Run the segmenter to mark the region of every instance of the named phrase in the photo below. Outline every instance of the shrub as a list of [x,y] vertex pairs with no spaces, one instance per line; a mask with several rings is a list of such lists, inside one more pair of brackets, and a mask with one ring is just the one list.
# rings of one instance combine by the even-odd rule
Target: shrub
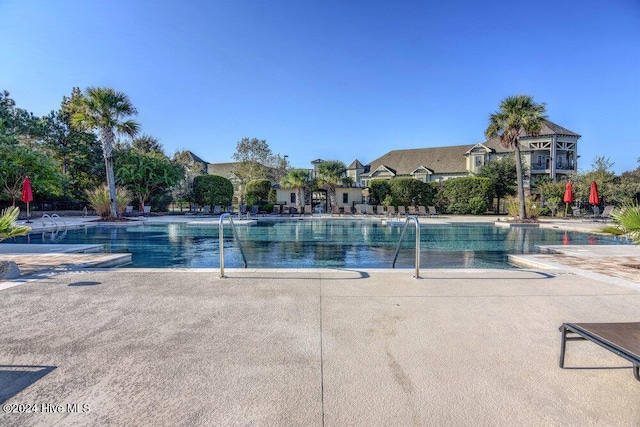
[[435,188],[419,180],[411,178],[397,178],[391,180],[389,183],[393,204],[400,206],[421,205],[429,205],[433,204],[433,198],[435,194]]
[[446,211],[456,214],[466,214],[474,212],[481,207],[478,201],[474,202],[473,208],[470,203],[471,199],[481,199],[486,202],[485,206],[481,213],[484,213],[489,205],[489,200],[493,200],[494,190],[494,184],[489,178],[467,177],[460,177],[447,180],[443,182],[444,190],[443,199],[448,200],[448,206]]
[[[109,218],[111,214],[109,187],[105,184],[92,190],[87,190],[86,193],[87,199],[91,207],[95,210],[96,214],[103,218]],[[124,212],[125,208],[131,199],[131,194],[125,189],[117,186],[116,191],[116,201],[118,213]]]
[[468,204],[470,213],[475,215],[479,215],[484,214],[487,210],[489,205],[486,199],[479,197],[471,197]]
[[517,217],[519,213],[519,208],[518,201],[516,197],[507,197],[505,200],[505,207],[508,215],[513,217]]
[[390,196],[391,192],[391,188],[389,180],[383,179],[374,179],[369,182],[370,199],[370,203],[374,205],[384,204],[384,201]]
[[635,242],[640,243],[640,206],[636,203],[628,203],[623,208],[612,213],[612,217],[617,227],[619,227],[624,233],[629,235]]
[[10,238],[25,235],[32,229],[27,226],[16,225],[15,223],[19,215],[19,207],[11,206],[4,209],[0,214],[0,241]]
[[267,203],[271,189],[271,182],[267,179],[255,179],[247,182],[245,188],[245,197],[247,205],[262,204]]
[[193,189],[195,202],[200,205],[209,205],[213,206],[217,205],[224,206],[229,206],[233,197],[233,186],[230,180],[221,176],[213,175],[201,175],[195,177],[193,181]]

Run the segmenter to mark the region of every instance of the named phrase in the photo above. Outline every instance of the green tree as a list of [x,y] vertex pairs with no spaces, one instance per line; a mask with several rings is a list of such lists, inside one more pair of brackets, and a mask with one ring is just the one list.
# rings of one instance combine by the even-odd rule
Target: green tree
[[268,201],[271,188],[271,182],[267,179],[255,179],[247,182],[245,190],[245,194],[246,200],[248,205],[260,204],[264,204]]
[[301,169],[291,169],[281,182],[281,186],[286,189],[291,189],[295,191],[296,197],[296,206],[299,211],[304,202],[304,190],[308,187],[309,175],[308,171]]
[[128,149],[117,153],[117,161],[115,174],[118,182],[130,191],[138,200],[140,212],[142,212],[147,201],[154,195],[162,194],[168,191],[182,179],[184,175],[184,171],[180,165],[172,161],[162,153],[154,150],[143,152],[133,148]]
[[29,175],[32,185],[34,196],[47,197],[59,195],[61,190],[61,181],[57,163],[41,150],[16,143],[10,144],[0,142],[0,184],[5,192],[9,195],[12,206],[15,206],[16,199],[20,199],[24,177]]
[[489,124],[485,132],[486,138],[499,137],[502,145],[510,149],[514,150],[515,154],[518,196],[519,216],[521,220],[527,218],[525,203],[524,180],[524,173],[519,140],[523,133],[530,135],[536,135],[540,132],[543,122],[546,118],[545,114],[546,110],[545,104],[538,104],[534,102],[533,97],[526,95],[517,95],[508,97],[500,103],[500,110],[490,115]]
[[226,206],[230,205],[233,197],[233,185],[230,180],[221,176],[213,175],[202,175],[194,178],[194,198],[197,204],[201,205],[215,205]]
[[391,190],[390,181],[386,179],[372,179],[369,183],[370,203],[374,205],[378,205],[382,204],[385,199],[391,194]]
[[83,94],[74,90],[69,107],[72,125],[84,130],[92,130],[98,132],[102,146],[106,172],[107,184],[109,188],[111,203],[111,212],[114,218],[118,216],[113,159],[113,152],[116,134],[134,137],[138,132],[140,127],[138,123],[127,118],[138,113],[126,94],[116,91],[111,88],[88,87]]
[[336,188],[343,183],[344,175],[346,169],[346,165],[343,162],[335,160],[329,160],[331,161],[326,161],[319,164],[317,170],[319,184],[326,190],[330,204],[329,209],[336,205]]
[[278,182],[285,176],[289,166],[286,156],[282,156],[279,154],[274,154],[266,141],[255,138],[250,139],[245,137],[237,143],[236,150],[232,157],[238,164],[234,172],[240,180],[242,188],[249,181],[253,179],[268,179],[273,182]]
[[476,175],[478,177],[490,178],[494,183],[495,195],[497,199],[497,209],[500,210],[500,200],[508,196],[514,196],[517,192],[517,175],[515,158],[513,156],[509,155],[488,163],[483,166]]
[[164,153],[162,145],[157,138],[147,134],[140,135],[142,136],[133,138],[131,142],[132,147],[141,152],[146,153],[156,152],[164,155]]
[[79,200],[86,200],[86,188],[94,188],[105,182],[104,178],[105,174],[104,165],[101,161],[102,157],[101,150],[94,134],[77,130],[71,125],[69,112],[66,106],[70,102],[70,98],[64,97],[62,103],[62,108],[42,118],[42,125],[44,129],[43,140],[43,145],[56,161],[60,164],[62,177],[62,197],[66,199]]

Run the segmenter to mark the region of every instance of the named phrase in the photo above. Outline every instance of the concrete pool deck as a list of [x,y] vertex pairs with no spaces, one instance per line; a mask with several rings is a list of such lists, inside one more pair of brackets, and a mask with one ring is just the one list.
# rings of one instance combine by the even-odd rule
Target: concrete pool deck
[[284,270],[226,269],[227,278],[219,279],[217,269],[186,270],[170,269],[86,270],[39,276],[39,280],[20,280],[0,291],[0,403],[9,409],[36,404],[37,413],[0,413],[0,425],[328,425],[638,425],[640,421],[640,385],[624,360],[586,341],[567,344],[567,369],[559,369],[560,325],[565,322],[638,321],[639,281],[579,267],[573,258],[565,265],[559,261],[567,256],[591,263],[604,258],[638,260],[636,246],[621,247],[598,254],[586,248],[568,246],[564,254],[537,254],[539,267],[521,270],[422,270],[423,280],[412,279],[412,270]]

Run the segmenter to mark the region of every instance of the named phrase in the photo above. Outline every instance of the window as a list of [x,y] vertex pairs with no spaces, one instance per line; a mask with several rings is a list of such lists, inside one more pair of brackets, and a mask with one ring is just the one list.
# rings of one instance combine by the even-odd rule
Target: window
[[478,155],[477,155],[473,157],[475,157],[475,166],[478,167],[483,166],[484,162],[483,161],[483,157]]
[[349,200],[348,193],[343,193],[343,204],[348,204],[349,202]]
[[291,192],[290,195],[290,203],[295,204],[296,202],[296,194],[295,192]]
[[537,164],[540,168],[542,165],[542,155],[538,155],[537,158]]

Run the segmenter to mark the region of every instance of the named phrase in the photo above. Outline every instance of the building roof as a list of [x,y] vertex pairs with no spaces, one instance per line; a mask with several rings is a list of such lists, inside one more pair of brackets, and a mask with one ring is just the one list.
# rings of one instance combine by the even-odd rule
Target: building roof
[[396,150],[391,151],[379,158],[374,160],[370,164],[370,175],[382,166],[394,171],[400,176],[403,175],[409,176],[419,165],[427,168],[437,174],[442,173],[467,173],[465,153],[469,150],[476,144],[455,146]]
[[345,169],[349,170],[360,169],[364,169],[364,165],[357,159],[356,159]]
[[227,163],[214,163],[216,164],[209,163],[207,166],[207,173],[210,175],[217,175],[222,176],[227,178],[236,176],[235,173],[236,167],[237,169],[238,162],[229,162]]

